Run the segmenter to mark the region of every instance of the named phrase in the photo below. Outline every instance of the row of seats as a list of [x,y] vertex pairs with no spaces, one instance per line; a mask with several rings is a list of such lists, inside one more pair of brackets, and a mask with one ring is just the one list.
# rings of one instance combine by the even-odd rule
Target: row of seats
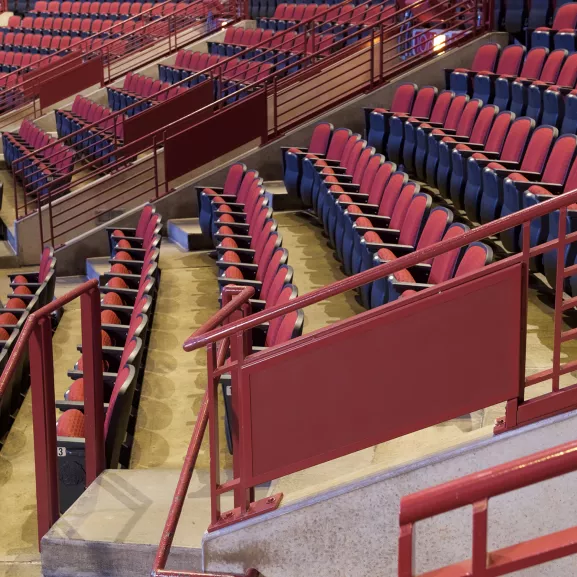
[[551,25],[554,17],[561,10],[565,4],[571,4],[573,0],[558,0],[554,3],[549,0],[496,0],[494,3],[494,20],[495,24],[499,29],[503,29],[513,34],[518,34],[522,35],[525,30],[534,30],[540,27],[546,27]]
[[[225,80],[245,81],[260,81],[273,72],[283,70],[290,74],[300,69],[299,61],[304,53],[311,54],[316,53],[320,56],[327,56],[335,46],[335,34],[317,34],[314,38],[309,36],[305,44],[305,35],[292,32],[273,33],[269,45],[263,45],[258,56],[248,53],[242,54],[236,59],[227,60],[224,70],[216,69],[211,72],[213,76],[221,74]],[[159,78],[164,81],[175,83],[195,75],[209,68],[217,65],[221,60],[230,58],[230,56],[221,54],[221,50],[217,47],[216,52],[211,54],[186,50],[179,51],[174,65],[165,65],[159,64]],[[210,75],[200,75],[191,80],[192,84],[206,80]],[[252,61],[245,60],[245,56],[247,59],[252,57]]]
[[[347,274],[354,274],[447,239],[458,237],[469,229],[465,224],[454,222],[454,214],[446,207],[433,207],[432,197],[420,191],[419,183],[411,181],[406,173],[398,169],[395,163],[387,160],[357,134],[345,128],[335,130],[330,123],[322,123],[315,128],[308,149],[292,147],[283,149],[285,183],[290,194],[302,194],[303,188],[309,186],[306,180],[310,175],[310,205],[319,218],[332,245]],[[413,294],[417,291],[481,268],[492,261],[492,250],[484,243],[473,243],[462,250],[458,249],[364,286],[359,291],[360,300],[365,307],[375,307]]]
[[[243,163],[236,163],[230,167],[223,187],[198,187],[199,219],[202,233],[213,241],[217,254],[218,280],[220,291],[227,285],[250,286],[255,289],[255,298],[250,301],[254,311],[285,303],[298,295],[296,287],[292,284],[293,270],[287,263],[288,251],[282,247],[282,238],[278,231],[270,205],[272,197],[265,190],[257,171],[248,169]],[[253,331],[253,352],[282,343],[302,334],[304,315],[302,311],[296,311],[275,319],[268,324]],[[228,448],[233,451],[230,436],[231,410],[229,380],[223,379],[223,394],[225,399]]]
[[262,18],[257,21],[258,27],[263,29],[284,30],[301,22],[313,18],[316,23],[333,23],[341,26],[348,25],[357,27],[362,26],[371,26],[390,15],[392,19],[388,22],[393,23],[392,16],[395,12],[395,6],[382,3],[372,4],[369,0],[359,5],[347,4],[343,6],[326,4],[313,5],[293,4],[279,4],[272,18]]
[[[4,370],[16,343],[18,337],[29,314],[52,301],[54,294],[56,277],[55,270],[56,262],[52,248],[45,248],[41,256],[39,270],[34,272],[9,274],[11,292],[5,304],[0,303],[0,370]],[[13,376],[0,396],[0,441],[6,434],[10,428],[30,383],[29,364],[29,358],[26,352],[21,358],[14,372]]]
[[124,128],[122,116],[112,117],[113,111],[81,95],[77,95],[70,110],[55,110],[57,131],[59,138],[66,138],[69,144],[83,157],[90,162],[97,161],[97,164],[113,164],[116,160],[115,155],[107,156],[112,153],[115,149],[123,146]]
[[14,172],[23,185],[28,196],[45,196],[53,189],[55,180],[58,188],[70,180],[75,161],[75,153],[71,148],[62,144],[38,127],[31,120],[25,119],[22,123],[17,133],[4,132],[2,137],[4,157],[7,167]]
[[129,72],[124,79],[122,88],[112,87],[107,88],[109,107],[114,111],[118,111],[128,107],[134,105],[127,113],[129,117],[151,107],[155,102],[161,102],[174,97],[184,92],[187,88],[180,86],[171,86],[170,82],[155,79],[141,74]]
[[[491,103],[496,104],[501,110],[510,109],[518,115],[528,115],[538,123],[542,121],[561,127],[569,120],[575,117],[573,89],[577,86],[577,54],[569,54],[564,49],[558,49],[551,52],[545,47],[535,47],[525,54],[523,48],[518,45],[512,45],[505,49],[494,74],[478,70],[474,60],[471,70],[460,69],[447,72],[448,84],[455,93],[468,94],[486,104]],[[486,45],[478,49],[487,51],[495,50],[495,45]],[[500,66],[505,60],[509,63],[508,67]],[[572,130],[570,126],[565,126],[565,130]]]
[[70,18],[45,18],[39,17],[37,18],[26,18],[21,22],[27,26],[19,25],[15,27],[1,30],[5,34],[4,44],[7,44],[6,36],[10,34],[23,34],[34,35],[32,34],[67,36],[76,37],[86,37],[96,34],[102,34],[108,37],[115,37],[135,32],[142,23],[134,20],[128,20],[124,22],[116,22],[112,19]]
[[[212,74],[215,79],[215,99],[235,93],[229,100],[233,101],[245,96],[246,92],[238,92],[246,85],[263,81],[276,70],[272,63],[255,60],[250,61],[239,58],[232,58],[227,61],[223,69],[212,70]],[[159,65],[159,77],[170,83],[174,83],[190,78],[186,85],[192,86],[211,78],[210,73],[198,74],[228,58],[219,55],[182,50],[178,53],[174,66]],[[276,64],[276,69],[284,68],[285,64]],[[293,61],[298,61],[298,56],[293,56]],[[285,60],[289,62],[289,56]]]
[[[40,62],[43,58],[43,55],[39,54],[11,52],[7,52],[3,50],[0,50],[0,71],[7,74],[16,70],[25,69],[31,70],[37,68]],[[41,63],[46,65],[58,62],[63,57],[59,55],[53,55],[49,60],[49,62]]]
[[[142,212],[136,229],[107,229],[111,248],[110,271],[100,276],[102,365],[105,418],[104,425],[104,437],[106,468],[128,467],[140,390],[142,382],[160,275],[158,264],[160,243],[161,217],[147,204]],[[76,471],[77,475],[60,475],[60,501],[62,510],[66,510],[85,490],[85,438],[83,360],[82,355],[68,375],[72,381],[62,400],[56,402],[57,408],[63,411],[57,422],[57,442],[63,456],[59,460],[60,471]]]
[[43,54],[48,54],[54,52],[71,49],[82,42],[81,37],[57,36],[27,33],[8,33],[4,34],[0,31],[0,44],[2,44],[4,52],[25,53],[29,53],[34,55]]
[[[273,17],[280,0],[250,0],[249,5],[249,13],[251,18],[254,19],[268,17]],[[332,5],[340,3],[338,0],[297,0],[295,4],[330,4]]]
[[[512,110],[501,110],[494,104],[483,105],[480,100],[445,92],[439,95],[430,117],[434,117],[439,101],[450,99],[450,106],[442,105],[446,113],[437,114],[436,122],[412,119],[404,109],[398,116],[393,109],[388,111],[389,120],[384,142],[384,149],[390,158],[403,164],[408,172],[438,190],[474,222],[486,223],[533,205],[554,195],[574,189],[577,183],[577,164],[575,160],[577,152],[577,123],[573,118],[563,124],[560,137],[556,126],[544,124],[538,125],[534,119],[526,116],[518,117]],[[530,241],[532,246],[554,239],[557,234],[558,212],[531,222]],[[535,268],[546,275],[550,282],[554,282],[556,271],[556,258],[553,252],[548,252],[534,260]],[[522,244],[521,230],[514,229],[505,232],[500,236],[504,247],[511,252],[520,251]],[[577,213],[572,206],[568,208],[568,231],[576,230],[577,225]],[[566,287],[568,294],[577,294],[577,278],[568,277]],[[565,258],[570,265],[577,257],[571,249]]]
[[[68,1],[61,2],[55,1],[37,1],[34,7],[23,20],[32,17],[86,17],[108,19],[124,19],[139,16],[143,11],[151,9],[150,16],[157,17],[168,15],[181,10],[185,13],[191,12],[197,8],[191,6],[186,2],[163,3],[156,6],[154,2],[111,2],[105,1],[101,2],[95,1],[74,2]],[[20,27],[26,27],[22,23]]]

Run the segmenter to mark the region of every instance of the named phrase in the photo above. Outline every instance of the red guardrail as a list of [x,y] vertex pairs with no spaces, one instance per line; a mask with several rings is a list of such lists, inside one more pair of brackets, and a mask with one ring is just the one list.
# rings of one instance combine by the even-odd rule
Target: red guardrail
[[[15,202],[19,219],[41,204],[48,223],[40,223],[44,228],[43,239],[60,245],[91,228],[96,214],[122,208],[136,202],[158,198],[171,191],[174,182],[193,170],[256,139],[263,143],[279,136],[285,131],[353,96],[381,85],[400,73],[433,57],[438,51],[453,48],[488,30],[491,0],[481,0],[475,4],[461,0],[450,7],[441,5],[435,15],[408,27],[400,22],[390,23],[391,17],[400,17],[406,10],[386,14],[376,23],[359,31],[356,35],[371,34],[326,57],[324,48],[311,54],[303,54],[295,63],[303,68],[284,81],[285,70],[277,70],[264,80],[247,85],[175,121],[173,117],[176,98],[154,106],[148,117],[142,117],[142,122],[159,128],[97,159],[90,158],[71,174],[76,176],[72,192],[68,175],[53,182],[47,195],[39,199],[32,194],[23,201],[18,199],[18,186],[14,186]],[[219,73],[233,57],[203,71],[222,93],[224,85]],[[311,19],[299,24],[305,28],[305,41],[320,32],[320,26]],[[193,155],[188,152],[190,142],[211,142],[211,147],[199,147]],[[206,138],[231,126],[235,127],[225,139]],[[444,32],[444,44],[433,45],[432,30]],[[423,53],[414,53],[414,49],[424,39],[431,45]],[[86,174],[86,168],[93,169],[98,176],[115,172],[104,181],[96,181],[94,172]],[[90,128],[97,135],[103,134],[104,130],[93,125],[75,133],[77,135]],[[445,15],[443,29],[430,27]],[[130,163],[136,153],[150,160]],[[117,122],[128,109],[107,118]],[[241,94],[251,94],[231,104],[230,100]],[[140,114],[121,122],[137,122]],[[426,0],[418,0],[413,6],[425,5]],[[163,150],[164,161],[159,161],[159,149]],[[352,80],[346,85],[342,81],[348,77]],[[266,58],[270,48],[259,57]],[[414,35],[407,45],[407,35]],[[164,162],[164,171],[157,170]],[[161,118],[169,119],[164,125]]]
[[[534,377],[525,377],[526,322],[530,260],[548,251],[557,251],[556,318],[574,299],[563,300],[563,280],[575,272],[575,266],[564,267],[565,247],[577,240],[577,232],[566,233],[567,207],[577,201],[576,190],[405,256],[213,330],[199,332],[186,340],[185,351],[207,348],[208,406],[203,401],[202,422],[218,423],[218,385],[221,375],[230,374],[233,432],[233,479],[221,484],[217,428],[210,428],[211,531],[278,507],[282,493],[255,502],[254,486],[501,402],[506,402],[505,417],[497,422],[496,433],[577,407],[577,385],[559,387],[558,376],[570,372],[575,362],[561,364],[560,354],[554,354],[552,369],[540,375],[540,382],[552,377],[551,391],[526,400],[525,389],[535,383]],[[257,353],[247,355],[247,341],[251,329],[268,322],[452,251],[516,227],[522,227],[522,252],[449,281]],[[559,214],[559,238],[531,247],[530,243],[531,222],[558,210]],[[154,568],[164,566],[186,490],[179,484]],[[440,340],[436,328],[466,315],[474,331],[444,331]],[[197,427],[189,448],[189,456],[180,478],[190,479],[194,462],[189,457],[198,448],[200,431]],[[478,349],[491,341],[494,362],[478,364]],[[233,490],[236,509],[221,513],[220,497]],[[561,322],[555,322],[555,339],[575,338],[575,330],[564,331]],[[223,365],[223,344],[217,351],[216,344],[231,342],[230,361]],[[383,351],[391,351],[386,360],[386,381],[376,377],[383,368]],[[451,371],[446,370],[446,350],[454,351]],[[413,363],[414,351],[419,350],[421,363]],[[463,387],[462,375],[467,373],[467,388]],[[329,397],[331,410],[325,408]]]
[[[178,575],[185,577],[200,577],[207,574],[183,572],[165,569],[178,522],[182,511],[194,469],[209,419],[209,406],[211,402],[210,387],[204,395],[178,482],[174,497],[163,532],[158,550],[154,561],[152,573],[153,577],[170,577]],[[223,306],[219,311],[192,334],[189,340],[215,328],[223,323],[234,321],[236,316],[245,316],[250,313],[249,299],[253,297],[255,291],[253,287],[240,287],[229,285],[223,289],[222,298]],[[216,368],[224,366],[229,347],[229,339],[224,339],[221,343],[215,356],[210,358]],[[210,431],[211,447],[214,447],[218,434],[218,422],[213,413],[210,422]],[[252,569],[247,572],[246,577],[257,577],[258,573]],[[214,454],[211,452],[211,471]],[[184,350],[189,350],[187,346],[188,339],[184,346]]]
[[577,470],[577,442],[571,442],[431,488],[402,498],[400,509],[399,562],[399,577],[414,577],[414,526],[419,521],[469,505],[473,505],[472,542],[472,559],[425,573],[421,573],[421,577],[453,577],[462,576],[479,577],[504,575],[577,553],[577,526],[551,534],[527,540],[512,546],[488,552],[488,507],[490,498],[554,478]]
[[90,280],[29,315],[19,336],[14,349],[0,377],[0,392],[10,382],[22,356],[29,346],[30,369],[34,439],[34,448],[39,544],[41,539],[60,516],[59,505],[56,422],[51,314],[77,298],[81,299],[82,344],[84,371],[85,398],[84,402],[86,455],[86,484],[90,484],[104,469],[104,425],[100,304],[100,294],[97,280]]
[[[76,81],[86,84],[80,88],[63,80],[57,83],[62,96],[57,100],[51,99],[46,85],[57,76],[79,67],[85,62],[96,58],[103,59],[102,82],[108,83],[136,67],[143,66],[214,31],[206,25],[212,21],[207,18],[210,11],[212,17],[233,20],[239,16],[236,0],[215,0],[209,3],[205,0],[198,0],[169,14],[159,17],[155,16],[165,7],[174,5],[173,0],[167,0],[126,20],[119,21],[107,30],[78,41],[69,48],[47,56],[37,62],[33,72],[14,71],[0,80],[8,88],[0,94],[0,109],[2,113],[13,111],[0,122],[1,129],[26,118],[35,118],[43,114],[46,107],[93,85],[89,83],[93,78],[85,78],[76,70]],[[136,28],[128,33],[122,33],[128,22],[134,22]],[[49,64],[54,57],[62,58],[56,64]],[[102,36],[117,34],[116,38],[106,38]]]

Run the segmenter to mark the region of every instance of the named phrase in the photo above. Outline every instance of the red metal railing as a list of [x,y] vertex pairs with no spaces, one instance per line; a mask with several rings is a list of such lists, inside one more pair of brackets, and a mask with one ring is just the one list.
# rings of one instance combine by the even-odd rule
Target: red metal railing
[[[210,392],[215,387],[209,387],[205,393],[203,399],[176,489],[175,494],[163,532],[160,545],[154,561],[152,575],[156,577],[169,577],[176,575],[174,571],[165,569],[178,522],[181,514],[207,425],[210,421],[211,457],[211,471],[215,456],[213,450],[218,434],[218,417],[217,406]],[[254,294],[254,288],[246,287],[226,286],[223,291],[223,308],[194,332],[184,346],[184,350],[189,350],[188,343],[190,339],[203,334],[225,323],[250,314],[250,305],[248,301]],[[229,347],[229,339],[224,339],[219,346],[215,356],[211,358],[215,368],[220,368],[224,366]],[[178,572],[178,575],[185,575],[189,577],[201,576],[206,574]],[[249,570],[245,577],[257,577],[258,573],[254,570]],[[218,450],[215,458],[218,462]]]
[[86,455],[86,479],[87,487],[105,468],[104,449],[104,426],[100,305],[100,294],[97,280],[90,280],[29,315],[5,368],[0,377],[0,396],[10,381],[27,347],[29,349],[33,420],[37,510],[38,516],[38,535],[39,541],[60,516],[59,506],[56,422],[51,314],[77,298],[81,298],[82,342],[85,396],[84,404]]
[[[381,85],[400,73],[431,58],[439,49],[447,50],[487,31],[489,26],[490,0],[482,0],[473,5],[466,0],[461,0],[449,8],[441,5],[434,17],[403,27],[401,22],[392,21],[403,16],[404,10],[384,14],[378,22],[355,33],[368,35],[330,55],[326,55],[326,48],[303,54],[288,67],[300,66],[301,70],[285,78],[286,70],[277,70],[265,79],[251,83],[177,120],[153,125],[161,127],[97,159],[88,154],[88,162],[73,171],[74,184],[71,196],[70,175],[57,178],[42,199],[35,198],[35,192],[19,202],[16,182],[14,188],[18,219],[44,204],[43,239],[59,245],[93,227],[94,214],[130,206],[134,203],[158,198],[170,192],[177,180],[210,161],[257,138],[265,142],[280,136],[283,132],[353,96]],[[221,129],[225,126],[235,126],[235,138],[220,142],[211,141],[211,148],[182,156],[183,145],[187,148],[211,122]],[[206,69],[202,74],[214,82],[221,95],[226,84],[221,73],[233,57]],[[304,26],[305,43],[317,34],[325,33],[321,25],[310,19],[284,32],[290,33]],[[438,26],[438,18],[445,18],[440,30],[445,36],[443,45],[434,47],[431,26]],[[152,113],[161,117],[173,109],[173,100],[154,106]],[[106,177],[109,182],[94,181],[94,172],[86,173],[86,168],[114,174]],[[128,122],[122,117],[132,106],[107,118],[113,123]],[[106,132],[95,124],[71,135],[77,136],[89,129],[97,136]],[[423,53],[414,53],[414,49],[424,38],[430,45]],[[230,100],[247,92],[251,95],[231,104]],[[260,58],[267,59],[274,51],[266,48]],[[139,163],[128,162],[136,153],[140,155]],[[239,54],[258,49],[259,44]],[[426,0],[418,0],[413,6],[424,4]],[[407,45],[407,35],[412,36],[411,44]],[[174,86],[189,82],[189,77]],[[149,123],[150,115],[141,121]],[[137,122],[138,114],[129,121]],[[164,171],[157,170],[164,163]],[[200,78],[199,73],[190,78]]]
[[[9,87],[0,94],[0,112],[14,111],[0,120],[0,129],[12,125],[25,118],[36,118],[42,115],[46,107],[78,92],[83,89],[68,81],[58,82],[53,78],[74,70],[75,77],[82,76],[82,65],[92,59],[102,59],[102,83],[108,83],[129,71],[143,66],[175,51],[213,32],[212,19],[223,19],[228,22],[238,18],[238,7],[235,0],[219,0],[207,5],[206,0],[198,0],[169,14],[160,17],[156,16],[165,6],[175,5],[172,0],[168,0],[126,20],[119,21],[107,30],[105,35],[119,35],[115,38],[103,38],[103,32],[95,34],[74,44],[68,49],[49,55],[35,63],[35,69],[30,73],[15,71],[2,78],[2,85]],[[122,33],[128,22],[134,22],[136,29],[127,33]],[[56,56],[62,59],[51,65],[50,60]],[[96,83],[89,76],[87,87]],[[53,93],[57,89],[57,98]]]
[[472,543],[472,559],[421,574],[422,577],[479,577],[504,575],[577,553],[577,526],[551,534],[531,539],[509,547],[489,552],[487,543],[488,537],[488,507],[490,498],[554,478],[577,470],[577,442],[571,442],[437,486],[402,498],[400,510],[399,561],[399,577],[414,577],[414,542],[413,538],[415,525],[419,521],[469,505],[473,506]]
[[[553,376],[551,391],[526,400],[525,391],[537,379],[525,376],[525,360],[530,262],[536,257],[552,250],[564,256],[566,247],[577,240],[577,232],[567,233],[564,223],[559,226],[559,238],[534,246],[530,246],[530,223],[558,210],[560,223],[566,222],[567,207],[577,201],[576,190],[418,251],[213,330],[199,331],[185,342],[186,351],[207,347],[209,421],[217,416],[217,387],[220,376],[230,373],[233,419],[233,480],[220,483],[217,432],[211,429],[211,531],[278,507],[282,497],[281,493],[255,502],[254,486],[498,403],[505,403],[505,417],[496,421],[495,434],[577,407],[577,384],[559,388],[554,376],[568,373],[574,363],[561,364],[559,356],[553,358],[553,369],[540,374],[539,381]],[[421,291],[412,297],[401,299],[256,354],[246,354],[250,331],[258,326],[431,259],[445,253],[494,236],[513,227],[522,227],[523,251],[473,272]],[[155,567],[163,566],[183,501],[183,486],[178,486]],[[556,302],[555,316],[575,302],[575,298],[563,300],[562,280],[576,273],[576,265],[566,266],[561,256],[556,271],[561,297]],[[197,425],[181,478],[190,479],[202,429]],[[475,330],[444,331],[440,340],[436,328],[454,320],[460,322],[465,315]],[[234,491],[235,509],[223,513],[220,509],[220,495]],[[490,342],[493,362],[478,364],[478,349]],[[554,324],[555,340],[574,338],[576,331],[563,331],[561,323]],[[224,344],[216,351],[217,342],[231,342],[230,360],[223,366]],[[453,350],[451,371],[446,371],[446,350]],[[419,350],[421,362],[414,366],[414,350]],[[204,427],[207,409],[205,396],[202,411]],[[468,381],[465,389],[461,378],[466,371]],[[329,397],[331,410],[325,408]],[[476,366],[473,376],[469,367]]]

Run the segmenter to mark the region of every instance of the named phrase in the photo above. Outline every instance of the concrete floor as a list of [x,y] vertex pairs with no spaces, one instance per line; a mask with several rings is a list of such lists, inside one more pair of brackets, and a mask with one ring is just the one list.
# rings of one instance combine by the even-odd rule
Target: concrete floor
[[[153,543],[158,541],[177,473],[181,467],[206,383],[205,352],[185,353],[181,347],[185,339],[217,310],[216,267],[206,252],[189,253],[165,240],[161,252],[162,278],[137,424],[131,467],[169,476],[171,480],[154,485],[164,496],[161,507],[148,497],[137,504],[146,508],[145,521],[134,526],[134,502],[112,499],[118,508],[113,531],[107,532],[104,522],[82,526],[94,537],[98,532],[98,539],[125,540]],[[492,434],[493,419],[503,414],[503,406],[496,406],[377,446],[275,481],[268,489],[269,494],[284,491],[284,504],[343,482],[412,461]],[[36,534],[31,416],[29,395],[0,455],[0,490],[5,521],[0,528],[0,577],[31,577],[39,574]],[[318,226],[304,213],[288,212],[275,214],[295,274],[294,281],[302,294],[344,277]],[[552,329],[551,309],[543,292],[533,288],[530,292],[528,327],[527,374],[551,367]],[[74,304],[68,308],[54,338],[57,397],[61,396],[67,385],[66,372],[78,358],[74,345],[80,341],[78,308]],[[196,476],[187,499],[188,518],[197,520],[195,530],[188,524],[187,535],[177,539],[182,545],[197,546],[208,519],[206,476],[209,468],[206,443],[199,458]],[[305,312],[305,333],[363,311],[351,292],[307,308]],[[570,343],[562,350],[566,360],[577,357],[577,345]],[[221,467],[230,472],[231,459],[222,442]],[[529,390],[531,394],[544,393],[549,385],[545,383]],[[5,281],[0,270],[0,291],[6,293]],[[111,502],[100,489],[100,498]],[[572,378],[569,374],[562,382],[569,383]]]

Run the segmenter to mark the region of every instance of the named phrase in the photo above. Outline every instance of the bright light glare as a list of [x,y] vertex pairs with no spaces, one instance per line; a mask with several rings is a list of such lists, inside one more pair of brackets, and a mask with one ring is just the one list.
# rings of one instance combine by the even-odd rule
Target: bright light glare
[[433,51],[436,52],[440,52],[444,49],[446,40],[446,36],[444,34],[440,34],[433,37]]

